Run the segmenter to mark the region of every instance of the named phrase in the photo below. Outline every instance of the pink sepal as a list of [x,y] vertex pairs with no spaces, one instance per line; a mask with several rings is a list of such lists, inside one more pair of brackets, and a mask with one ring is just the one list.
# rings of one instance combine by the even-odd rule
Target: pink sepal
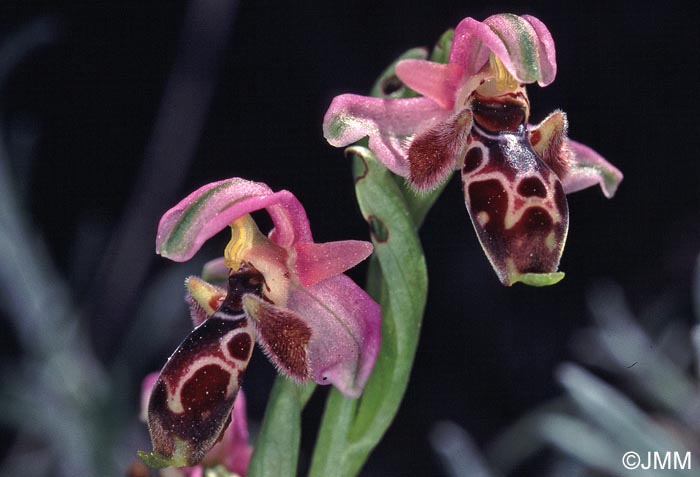
[[571,193],[599,184],[604,194],[607,198],[612,198],[623,178],[621,171],[605,159],[593,149],[585,145],[572,140],[568,140],[568,146],[571,152],[571,162],[570,167],[562,179],[564,190],[567,194]]
[[379,161],[395,174],[407,177],[409,172],[407,152],[411,137],[417,132],[427,129],[450,116],[451,111],[445,109],[429,98],[387,99],[346,94],[335,97],[324,118],[323,128],[325,137],[331,145],[338,147],[349,145],[369,135],[369,145]]
[[238,178],[234,178],[208,184],[198,189],[164,214],[159,224],[156,242],[156,252],[175,261],[185,261],[191,258],[201,247],[203,243],[241,216],[265,208],[270,215],[275,227],[269,236],[273,241],[284,247],[290,246],[296,241],[312,241],[308,219],[302,206],[293,194],[284,190],[274,193],[267,185]]

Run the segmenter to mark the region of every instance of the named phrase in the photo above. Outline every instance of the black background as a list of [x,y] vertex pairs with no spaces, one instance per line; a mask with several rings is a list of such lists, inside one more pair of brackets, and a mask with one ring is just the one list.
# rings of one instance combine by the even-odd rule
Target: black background
[[[669,291],[687,302],[700,235],[698,100],[700,36],[688,2],[456,2],[437,0],[422,2],[281,2],[257,0],[241,3],[222,57],[213,98],[184,183],[178,185],[170,205],[205,182],[236,176],[266,182],[273,188],[293,191],[306,207],[317,241],[367,238],[367,229],[355,204],[349,162],[322,138],[321,119],[333,96],[345,92],[366,93],[378,74],[398,55],[412,46],[431,46],[442,32],[468,15],[480,20],[504,11],[534,14],[548,26],[557,44],[557,80],[547,88],[529,87],[534,123],[558,107],[568,113],[571,137],[595,148],[624,172],[625,178],[614,200],[606,200],[597,187],[569,196],[570,233],[560,268],[568,274],[560,285],[543,289],[501,286],[480,249],[463,204],[459,181],[454,178],[431,212],[421,232],[431,284],[419,349],[407,396],[396,421],[369,462],[366,475],[434,475],[439,467],[428,446],[427,433],[436,420],[453,419],[483,444],[528,409],[560,393],[552,375],[557,363],[572,357],[568,347],[573,332],[589,323],[585,294],[599,279],[613,279],[622,285],[635,309],[642,308],[658,294]],[[91,291],[109,238],[122,219],[149,142],[168,74],[175,60],[186,9],[185,3],[79,1],[68,5],[7,1],[0,4],[0,32],[3,38],[42,15],[56,22],[57,40],[26,58],[12,74],[1,99],[4,123],[31,128],[37,140],[35,149],[12,165],[19,188],[27,192],[33,221],[48,242],[53,259],[74,286],[76,300],[85,304],[85,321],[101,359],[108,361],[119,345],[140,296],[130,296],[117,306],[119,317],[96,312]],[[260,420],[273,371],[258,352],[246,383],[251,419]],[[324,393],[317,393],[308,412],[303,445],[308,456]],[[146,283],[171,264],[151,254],[152,241],[137,243],[147,261]],[[139,375],[159,367],[170,351],[162,348],[159,359],[133,370],[135,386],[129,392],[136,413]],[[2,324],[4,356],[18,355],[10,325]],[[4,138],[11,153],[22,153],[22,142],[13,136]],[[188,325],[183,304],[182,316],[173,316],[173,326],[186,331]],[[351,275],[362,282],[362,268]],[[151,189],[158,196],[159,181]]]

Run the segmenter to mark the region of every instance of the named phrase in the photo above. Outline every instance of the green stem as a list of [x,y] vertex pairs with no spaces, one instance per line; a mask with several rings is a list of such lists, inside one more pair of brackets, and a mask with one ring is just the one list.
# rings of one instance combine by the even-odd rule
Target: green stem
[[335,390],[331,391],[319,432],[310,473],[310,477],[335,476],[352,476],[357,474],[390,425],[398,410],[406,389],[416,351],[427,294],[427,273],[423,254],[418,237],[416,220],[422,220],[423,214],[408,205],[404,195],[412,192],[401,189],[391,173],[378,163],[371,151],[362,147],[354,147],[349,150],[355,155],[354,164],[358,202],[363,215],[371,227],[376,259],[371,262],[368,284],[369,291],[382,305],[382,346],[371,377],[360,400],[345,399]]
[[[370,150],[361,146],[354,146],[346,150],[354,155],[353,166],[358,203],[365,219],[370,226],[375,250],[368,273],[367,291],[382,306],[382,345],[372,374],[359,400],[346,399],[335,388],[330,393],[319,431],[309,476],[314,477],[338,476],[349,477],[357,475],[395,417],[406,390],[416,352],[422,319],[427,297],[427,272],[423,253],[417,232],[427,213],[443,190],[446,183],[428,194],[418,194],[408,188],[404,179],[395,176],[380,164]],[[402,59],[426,57],[424,50],[414,49],[408,51],[383,72],[372,90],[372,95],[393,98],[415,96],[414,92],[404,86],[389,94],[384,85],[395,83],[395,64]],[[453,32],[448,30],[440,39],[430,57],[432,61],[446,63]]]
[[[371,151],[363,147],[354,147],[347,150],[355,155],[353,164],[358,202],[366,221],[370,224],[375,252],[369,264],[367,291],[382,306],[382,346],[373,371],[361,398],[356,400],[345,398],[335,387],[329,393],[316,444],[309,473],[310,477],[353,476],[357,474],[394,419],[406,389],[416,351],[422,318],[427,296],[427,272],[423,253],[417,232],[427,213],[443,189],[444,185],[427,194],[419,195],[407,188],[404,180],[395,176],[379,164]],[[294,398],[291,384],[279,377],[271,394],[260,434],[256,442],[249,473],[255,477],[276,476],[296,476],[300,432],[300,415],[307,400]],[[428,54],[422,49],[412,49],[400,57],[382,74],[372,90],[372,95],[396,98],[417,96],[405,86],[386,94],[387,86],[395,83],[395,66],[398,61],[408,58],[425,58]],[[429,57],[431,61],[446,63],[453,32],[448,31],[441,38]]]
[[255,450],[249,466],[248,474],[257,477],[296,477],[301,433],[301,413],[306,403],[315,389],[315,384],[311,383],[301,386],[282,376],[278,376],[275,381],[269,399],[262,425],[256,441]]

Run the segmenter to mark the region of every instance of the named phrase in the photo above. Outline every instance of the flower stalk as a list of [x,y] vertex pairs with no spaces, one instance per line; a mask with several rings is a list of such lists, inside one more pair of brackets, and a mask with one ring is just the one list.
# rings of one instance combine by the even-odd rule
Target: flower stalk
[[[382,307],[382,345],[372,374],[360,399],[350,399],[332,389],[328,396],[308,476],[351,476],[357,474],[392,422],[404,396],[417,346],[427,295],[427,271],[418,231],[427,213],[443,189],[444,185],[430,192],[418,195],[406,185],[404,180],[388,171],[365,146],[348,147],[347,153],[353,158],[353,173],[357,198],[363,216],[369,225],[375,252],[369,262],[366,290]],[[312,383],[301,388],[278,376],[267,404],[263,425],[256,441],[250,471],[255,477],[296,476],[302,410],[315,387]],[[372,89],[372,96],[388,98],[413,97],[416,93],[396,81],[395,66],[401,60],[411,58],[426,58],[426,50],[416,48],[406,52],[383,72]],[[431,54],[430,60],[446,62],[453,33],[450,29],[443,35]]]
[[[418,231],[425,217],[446,184],[426,194],[416,194],[403,179],[393,174],[381,164],[371,150],[363,146],[352,146],[345,151],[353,157],[353,172],[357,199],[363,216],[369,225],[375,252],[370,261],[366,290],[382,306],[382,345],[373,373],[360,400],[351,400],[332,390],[328,399],[313,456],[310,477],[321,477],[326,475],[351,476],[357,475],[371,453],[383,436],[397,413],[407,387],[417,347],[427,296],[427,269]],[[415,55],[416,50],[409,50],[385,71],[372,89],[372,94],[381,97],[409,97],[414,93],[406,87],[388,94],[382,87],[395,77],[395,64],[411,55]],[[444,62],[451,42],[453,31],[449,29],[441,38],[431,54],[431,61]]]

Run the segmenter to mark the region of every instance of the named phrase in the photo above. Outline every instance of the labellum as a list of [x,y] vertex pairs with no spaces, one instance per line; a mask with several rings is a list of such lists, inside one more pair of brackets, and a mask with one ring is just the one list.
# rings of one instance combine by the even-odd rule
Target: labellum
[[241,380],[249,362],[255,341],[255,329],[244,313],[242,301],[244,295],[261,295],[264,280],[259,271],[244,262],[238,270],[231,273],[228,282],[228,293],[218,309],[190,333],[168,360],[153,387],[148,408],[148,423],[154,451],[150,453],[139,453],[142,459],[152,467],[196,465],[203,459],[207,451],[219,440],[229,423],[232,407],[241,385]]
[[[502,282],[507,285],[520,281],[534,285],[541,280],[550,283],[563,279],[563,273],[556,271],[563,251],[568,228],[568,207],[563,187],[556,173],[540,155],[548,153],[558,137],[552,134],[543,139],[541,131],[533,136],[527,129],[529,106],[524,87],[506,88],[507,93],[496,96],[481,96],[478,88],[470,97],[467,104],[473,115],[473,123],[467,141],[467,148],[462,169],[462,182],[466,205],[481,245]],[[561,135],[565,130],[565,120],[561,113],[559,117]],[[540,151],[536,150],[531,140],[540,144]]]

